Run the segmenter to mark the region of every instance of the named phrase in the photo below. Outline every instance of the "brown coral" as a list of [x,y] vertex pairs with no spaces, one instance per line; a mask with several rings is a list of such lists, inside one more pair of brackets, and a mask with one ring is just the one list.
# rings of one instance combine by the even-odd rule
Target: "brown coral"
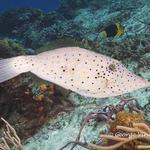
[[110,132],[115,133],[116,131],[116,127],[119,125],[120,126],[133,127],[133,123],[145,122],[144,121],[144,119],[142,114],[129,113],[129,112],[122,111],[116,114],[116,118],[114,122],[112,123],[110,128]]
[[36,101],[40,102],[44,100],[44,96],[45,95],[41,94],[35,97],[35,99]]
[[47,91],[48,87],[46,84],[41,84],[40,86],[40,90],[43,92]]
[[150,148],[150,127],[144,123],[133,123],[133,127],[119,126],[116,127],[116,129],[118,129],[128,133],[129,136],[125,138],[120,137],[116,135],[101,135],[101,137],[107,139],[107,140],[111,140],[116,141],[116,143],[112,145],[106,146],[101,146],[93,144],[89,144],[87,145],[93,149],[100,150],[112,150],[120,148],[123,150],[135,150],[142,149],[146,150],[147,149],[149,150]]
[[138,114],[126,112],[122,111],[122,112],[117,113],[115,121],[111,124],[109,133],[108,134],[100,135],[101,138],[106,140],[107,141],[107,145],[103,146],[99,146],[94,144],[89,144],[90,147],[97,150],[112,150],[121,148],[123,150],[128,150],[133,149],[131,150],[144,149],[149,149],[150,147],[150,130],[149,126],[144,123],[144,118],[142,114]]

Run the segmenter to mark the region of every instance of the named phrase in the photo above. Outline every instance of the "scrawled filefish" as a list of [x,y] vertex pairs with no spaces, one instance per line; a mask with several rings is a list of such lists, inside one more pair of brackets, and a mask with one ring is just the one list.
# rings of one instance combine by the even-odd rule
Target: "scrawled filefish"
[[29,56],[21,56],[0,60],[0,83],[12,78],[22,73],[29,71],[41,78],[47,80],[65,88],[73,91],[87,97],[92,97],[99,98],[110,97],[124,94],[142,88],[149,87],[150,83],[144,79],[134,74],[129,71],[118,61],[109,57],[87,50],[77,47],[68,47],[64,48],[61,48],[41,53],[37,55]]

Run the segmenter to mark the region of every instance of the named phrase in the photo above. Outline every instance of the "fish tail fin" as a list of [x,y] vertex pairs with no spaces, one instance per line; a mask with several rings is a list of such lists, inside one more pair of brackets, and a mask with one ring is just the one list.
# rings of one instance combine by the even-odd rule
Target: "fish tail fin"
[[4,59],[0,59],[0,83],[1,83],[10,79],[16,76],[17,76],[22,73],[30,71],[34,66],[35,62],[34,64],[34,60],[35,56],[20,56],[11,58]]
[[118,36],[122,36],[123,35],[125,31],[124,30],[124,26],[122,24],[118,23],[116,23],[117,29],[118,30],[116,35]]

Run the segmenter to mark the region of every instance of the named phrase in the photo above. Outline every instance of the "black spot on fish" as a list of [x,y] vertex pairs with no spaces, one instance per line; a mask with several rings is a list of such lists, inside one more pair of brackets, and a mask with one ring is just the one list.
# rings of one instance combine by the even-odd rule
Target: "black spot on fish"
[[111,64],[108,66],[109,70],[110,70],[114,72],[116,71],[116,65],[115,64]]

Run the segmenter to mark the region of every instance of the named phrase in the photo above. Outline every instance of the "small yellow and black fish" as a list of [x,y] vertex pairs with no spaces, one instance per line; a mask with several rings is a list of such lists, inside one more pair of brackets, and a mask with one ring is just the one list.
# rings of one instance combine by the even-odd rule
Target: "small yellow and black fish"
[[99,35],[102,37],[113,37],[118,36],[119,37],[123,35],[125,31],[124,30],[124,26],[123,25],[119,23],[114,23],[116,24],[112,24],[106,27],[106,29],[105,27],[103,31],[101,31]]

